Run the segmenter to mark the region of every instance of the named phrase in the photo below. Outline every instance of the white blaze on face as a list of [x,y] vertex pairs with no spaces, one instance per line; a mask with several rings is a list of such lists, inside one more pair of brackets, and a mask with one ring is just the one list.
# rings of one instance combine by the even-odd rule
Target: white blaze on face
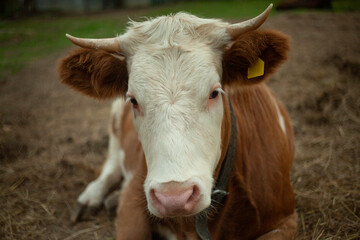
[[[181,21],[176,20],[174,16],[164,20],[151,28],[144,23],[128,34],[127,39],[141,34],[145,42],[138,42],[134,40],[131,44],[121,44],[130,52],[134,51],[128,59],[129,78],[128,97],[137,100],[133,108],[133,120],[144,150],[148,171],[144,188],[147,197],[149,210],[156,215],[161,215],[154,207],[150,199],[150,189],[156,189],[160,191],[164,184],[176,182],[185,187],[196,185],[200,193],[196,207],[188,214],[194,214],[209,206],[214,172],[221,154],[221,127],[223,115],[223,106],[220,94],[221,52],[218,45],[223,45],[219,39],[209,39],[204,36],[199,37],[189,26],[180,25]],[[220,92],[216,98],[208,98],[216,88]],[[217,31],[223,32],[222,22],[220,22]],[[145,33],[138,33],[142,30],[151,33],[148,37]],[[187,14],[190,18],[196,18]]]
[[178,182],[190,181],[200,187],[200,192],[204,195],[203,200],[207,206],[210,202],[210,193],[212,185],[212,175],[220,156],[221,132],[221,125],[223,114],[222,101],[220,97],[208,108],[209,95],[214,86],[219,83],[220,79],[215,67],[206,61],[210,57],[200,51],[187,53],[175,47],[168,49],[162,49],[154,53],[139,53],[134,56],[130,74],[129,91],[134,96],[138,103],[140,109],[134,109],[134,122],[145,153],[148,169],[148,173],[145,184],[145,191],[147,195],[151,189],[159,184],[173,181]]

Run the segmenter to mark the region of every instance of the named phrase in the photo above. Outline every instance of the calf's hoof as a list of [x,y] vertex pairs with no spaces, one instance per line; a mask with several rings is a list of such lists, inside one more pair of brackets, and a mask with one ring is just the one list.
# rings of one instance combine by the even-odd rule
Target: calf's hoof
[[72,210],[70,220],[74,223],[75,223],[90,216],[92,216],[96,214],[99,209],[99,207],[93,207],[82,204],[78,202],[77,202],[75,206]]

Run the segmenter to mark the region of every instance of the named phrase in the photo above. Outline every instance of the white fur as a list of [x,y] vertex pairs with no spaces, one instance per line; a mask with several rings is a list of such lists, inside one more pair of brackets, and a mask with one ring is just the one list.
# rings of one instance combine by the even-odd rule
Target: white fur
[[283,117],[279,109],[279,107],[275,99],[274,98],[274,103],[277,111],[279,122],[279,124],[281,128],[285,135],[286,135],[286,131],[285,122]]
[[93,207],[97,207],[102,204],[103,200],[105,196],[113,185],[120,181],[121,177],[121,173],[120,162],[123,161],[124,157],[123,155],[120,155],[113,151],[113,145],[117,144],[117,139],[110,135],[109,151],[109,155],[98,178],[90,183],[79,197],[78,202],[84,205]]
[[175,15],[156,18],[140,23],[132,22],[124,35],[117,37],[127,60],[129,76],[128,93],[135,97],[140,107],[140,112],[134,109],[133,120],[145,153],[148,172],[144,186],[150,212],[157,215],[156,211],[152,205],[149,195],[150,190],[154,188],[161,189],[163,184],[174,181],[184,185],[195,184],[200,188],[201,198],[192,214],[199,212],[210,205],[210,197],[213,184],[213,173],[221,155],[221,126],[223,115],[223,106],[221,96],[208,108],[207,103],[210,92],[215,85],[220,84],[222,69],[221,63],[223,47],[230,43],[230,39],[226,32],[227,23],[213,19],[203,19],[184,13],[180,13]]

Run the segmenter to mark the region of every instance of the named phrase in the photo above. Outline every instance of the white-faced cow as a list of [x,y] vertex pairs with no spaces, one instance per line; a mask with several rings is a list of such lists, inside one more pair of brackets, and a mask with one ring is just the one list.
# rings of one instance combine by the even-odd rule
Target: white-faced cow
[[[255,30],[266,20],[272,5],[264,12],[254,19],[232,25],[216,19],[204,19],[185,13],[159,17],[142,22],[131,22],[125,34],[109,39],[82,39],[66,35],[75,44],[81,47],[62,60],[59,70],[61,81],[80,92],[98,99],[117,98],[112,107],[110,130],[109,155],[98,178],[90,183],[77,200],[81,210],[102,206],[110,188],[122,181],[117,210],[117,239],[150,239],[154,231],[169,239],[292,239],[296,231],[296,216],[293,191],[290,184],[289,173],[294,154],[293,133],[287,113],[263,81],[287,58],[288,40],[284,35],[273,31]],[[78,208],[72,220],[77,219],[81,214]]]

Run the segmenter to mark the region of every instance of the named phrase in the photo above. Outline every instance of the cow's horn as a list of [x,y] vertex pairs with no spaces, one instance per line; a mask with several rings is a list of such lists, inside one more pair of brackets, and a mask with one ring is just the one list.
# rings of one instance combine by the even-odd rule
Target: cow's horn
[[66,37],[73,43],[83,48],[98,49],[113,53],[121,51],[119,42],[117,38],[110,38],[98,39],[94,39],[80,38],[74,37],[66,33]]
[[243,22],[238,23],[229,25],[226,30],[229,35],[230,35],[232,39],[235,39],[242,34],[249,31],[254,30],[261,26],[264,23],[268,16],[274,4],[270,4],[265,11],[256,17]]

